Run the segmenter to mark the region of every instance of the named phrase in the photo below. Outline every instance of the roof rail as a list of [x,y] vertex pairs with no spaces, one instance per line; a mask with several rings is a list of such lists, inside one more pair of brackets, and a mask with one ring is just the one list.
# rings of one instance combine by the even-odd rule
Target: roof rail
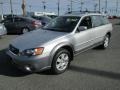
[[76,14],[80,14],[93,13],[102,13],[98,11],[71,11],[73,12],[68,12],[64,14],[72,14],[72,13]]

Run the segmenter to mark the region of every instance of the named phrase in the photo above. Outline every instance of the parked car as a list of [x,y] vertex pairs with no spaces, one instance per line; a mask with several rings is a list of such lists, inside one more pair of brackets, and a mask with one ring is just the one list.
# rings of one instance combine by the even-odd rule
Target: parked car
[[7,53],[11,58],[12,56],[12,62],[14,62],[20,69],[31,72],[37,72],[42,70],[51,69],[53,73],[58,74],[65,72],[68,67],[73,59],[75,55],[77,55],[81,52],[87,50],[91,48],[98,47],[98,46],[103,49],[106,49],[109,45],[111,35],[112,31],[112,24],[108,21],[107,17],[101,14],[66,14],[68,15],[60,16],[56,18],[42,29],[31,32],[24,35],[20,36],[11,42],[8,49]]
[[0,23],[0,37],[2,37],[2,36],[7,34],[7,31],[4,25]]
[[52,18],[53,19],[59,16],[55,15],[47,15],[47,16]]
[[52,19],[50,17],[46,16],[32,16],[32,18],[33,18],[40,21],[42,25],[42,27],[49,23]]
[[41,23],[37,20],[31,18],[19,16],[15,16],[11,17],[6,17],[5,20],[2,21],[2,24],[3,22],[7,30],[8,34],[23,34],[30,31],[37,29],[41,27]]

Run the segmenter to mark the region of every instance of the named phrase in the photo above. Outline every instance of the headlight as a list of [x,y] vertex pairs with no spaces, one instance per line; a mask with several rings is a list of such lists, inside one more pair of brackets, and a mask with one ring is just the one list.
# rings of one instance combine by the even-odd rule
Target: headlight
[[41,55],[43,52],[44,48],[42,47],[39,48],[29,49],[28,49],[23,52],[24,55],[29,56]]

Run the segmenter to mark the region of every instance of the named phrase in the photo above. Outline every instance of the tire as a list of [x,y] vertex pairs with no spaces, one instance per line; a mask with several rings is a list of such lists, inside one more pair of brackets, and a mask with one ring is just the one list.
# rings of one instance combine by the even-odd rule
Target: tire
[[22,28],[22,34],[28,33],[29,31],[29,29],[27,28]]
[[107,34],[104,39],[102,46],[101,44],[100,47],[101,49],[105,49],[108,48],[110,40],[110,36]]
[[52,66],[51,70],[53,74],[60,74],[64,72],[65,72],[68,67],[70,63],[70,57],[71,59],[70,55],[70,52],[68,50],[64,49],[59,49],[56,53],[53,59]]

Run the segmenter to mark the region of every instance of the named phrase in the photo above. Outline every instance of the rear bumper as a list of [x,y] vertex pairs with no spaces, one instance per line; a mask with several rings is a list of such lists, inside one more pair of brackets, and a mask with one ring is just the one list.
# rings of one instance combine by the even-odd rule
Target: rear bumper
[[11,60],[14,65],[20,69],[24,71],[31,72],[38,72],[48,69],[50,69],[51,66],[47,66],[49,65],[49,57],[42,57],[44,58],[36,57],[28,57],[18,56],[14,54],[10,51],[7,51],[7,54],[13,59]]

